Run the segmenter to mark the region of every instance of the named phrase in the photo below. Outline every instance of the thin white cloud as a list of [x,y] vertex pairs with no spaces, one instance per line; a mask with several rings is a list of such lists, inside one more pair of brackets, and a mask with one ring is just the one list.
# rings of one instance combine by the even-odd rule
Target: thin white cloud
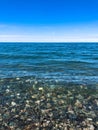
[[79,36],[81,37],[77,36],[79,37],[75,37],[69,36],[71,37],[62,36],[58,36],[60,37],[56,36],[55,37],[53,36],[39,36],[25,35],[0,35],[0,42],[98,42],[98,38],[96,37],[85,37],[81,36],[83,37]]
[[73,25],[65,26],[22,26],[10,25],[6,25],[0,24],[0,42],[98,42],[98,26],[92,25],[79,25],[71,26]]

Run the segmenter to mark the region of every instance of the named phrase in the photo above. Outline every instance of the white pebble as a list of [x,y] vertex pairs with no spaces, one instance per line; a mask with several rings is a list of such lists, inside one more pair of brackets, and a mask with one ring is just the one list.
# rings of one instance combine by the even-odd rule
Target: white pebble
[[37,84],[39,82],[36,81],[33,83]]
[[13,106],[17,105],[16,104],[16,103],[12,101],[11,104]]
[[17,80],[21,79],[17,77],[16,80]]
[[9,93],[11,91],[8,89],[6,89],[6,93]]
[[20,96],[20,93],[17,93],[17,96]]
[[91,124],[89,130],[95,130],[94,126],[92,125]]
[[41,91],[44,89],[41,87],[38,89]]
[[26,100],[27,105],[29,102],[29,100]]
[[88,121],[92,121],[92,118],[87,118]]

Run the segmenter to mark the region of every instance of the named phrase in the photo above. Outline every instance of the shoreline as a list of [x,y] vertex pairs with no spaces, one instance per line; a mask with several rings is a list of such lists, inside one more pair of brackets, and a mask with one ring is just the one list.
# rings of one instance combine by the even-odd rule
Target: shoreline
[[43,80],[37,80],[36,78],[32,77],[24,77],[18,78],[14,78],[0,79],[0,129],[5,130],[46,130],[50,129],[55,130],[59,129],[62,130],[89,130],[89,129],[93,130],[97,130],[98,128],[98,85],[75,84],[71,83],[60,83],[56,81],[52,82],[46,82]]

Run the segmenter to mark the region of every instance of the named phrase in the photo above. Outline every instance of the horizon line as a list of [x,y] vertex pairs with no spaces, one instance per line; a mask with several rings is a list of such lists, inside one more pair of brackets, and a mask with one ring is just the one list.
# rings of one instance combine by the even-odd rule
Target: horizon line
[[56,42],[58,41],[54,42],[56,41],[51,42],[53,41],[50,42],[46,41],[39,41],[41,42],[37,41],[39,42],[35,41],[0,41],[0,43],[98,43],[98,41],[72,41],[74,42],[70,41],[60,42],[61,41]]

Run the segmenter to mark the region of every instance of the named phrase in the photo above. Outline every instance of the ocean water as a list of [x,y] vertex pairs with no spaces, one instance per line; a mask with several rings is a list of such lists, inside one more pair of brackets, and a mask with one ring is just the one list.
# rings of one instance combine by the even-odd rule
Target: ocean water
[[68,83],[73,82],[78,83],[95,84],[93,83],[98,84],[98,43],[0,43],[0,79],[5,78],[11,78],[29,76],[34,76],[34,77],[50,81],[56,80],[57,81],[63,81]]

